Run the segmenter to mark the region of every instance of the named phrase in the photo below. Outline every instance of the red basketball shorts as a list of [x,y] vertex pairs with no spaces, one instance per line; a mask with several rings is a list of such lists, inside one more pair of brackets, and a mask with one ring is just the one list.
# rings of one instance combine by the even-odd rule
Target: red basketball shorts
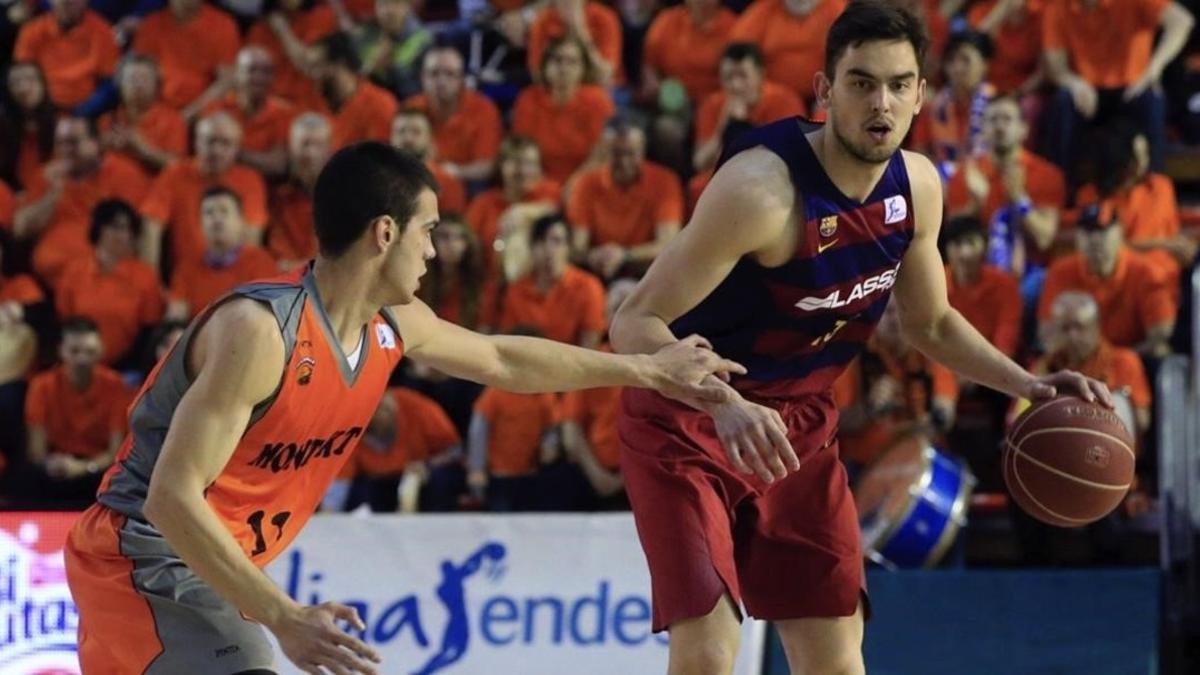
[[802,466],[773,485],[737,472],[728,461],[710,416],[648,390],[625,389],[618,425],[621,447],[621,467],[652,578],[653,630],[660,631],[679,621],[708,614],[726,592],[753,617],[770,620],[853,615],[864,589],[864,567],[857,513],[835,442],[836,408],[830,396],[821,395],[772,404],[780,413]]

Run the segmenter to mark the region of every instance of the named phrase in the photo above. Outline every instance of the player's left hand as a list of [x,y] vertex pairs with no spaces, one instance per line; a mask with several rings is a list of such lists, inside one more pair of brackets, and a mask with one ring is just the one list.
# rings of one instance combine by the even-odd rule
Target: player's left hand
[[1030,387],[1026,398],[1031,400],[1051,398],[1061,395],[1074,395],[1090,402],[1096,402],[1110,409],[1114,408],[1114,401],[1107,385],[1100,381],[1083,375],[1074,371],[1064,370],[1053,373],[1036,377]]
[[694,400],[717,403],[725,402],[731,398],[731,390],[720,381],[705,381],[710,374],[727,381],[731,374],[746,374],[746,369],[742,365],[717,355],[708,341],[699,335],[692,335],[684,339],[662,347],[650,357],[655,370],[652,380],[653,387],[668,397],[680,400]]

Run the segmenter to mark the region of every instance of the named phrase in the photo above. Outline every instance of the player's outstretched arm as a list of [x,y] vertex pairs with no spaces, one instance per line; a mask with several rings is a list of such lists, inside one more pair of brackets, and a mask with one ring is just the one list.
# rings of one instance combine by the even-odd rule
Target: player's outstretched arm
[[620,355],[586,349],[563,343],[533,337],[479,334],[438,318],[427,305],[418,300],[393,308],[404,340],[406,356],[434,367],[453,376],[520,393],[553,392],[607,386],[628,386],[650,388],[680,396],[691,396],[708,401],[723,401],[730,396],[719,380],[705,381],[712,374],[722,377],[745,371],[740,365],[718,357],[703,339],[695,337],[668,346],[651,355]]
[[943,210],[940,179],[931,162],[921,154],[904,152],[910,180],[916,222],[914,238],[903,260],[893,292],[899,307],[905,337],[922,352],[973,381],[1013,396],[1032,399],[1056,396],[1059,388],[1091,400],[1099,399],[1105,405],[1112,407],[1111,397],[1104,384],[1076,373],[1062,372],[1040,377],[1032,375],[993,346],[956,310],[949,305],[943,264],[937,245]]
[[153,473],[143,512],[189,568],[234,606],[273,631],[287,657],[307,672],[316,673],[319,666],[338,667],[354,673],[375,673],[370,663],[379,659],[370,648],[337,628],[335,618],[362,624],[352,608],[330,604],[304,608],[292,600],[252,563],[207,503],[203,494],[227,464],[248,424],[254,406],[272,395],[284,371],[284,347],[275,318],[266,308],[251,300],[233,300],[216,311],[193,339],[189,361],[193,382],[177,407]]

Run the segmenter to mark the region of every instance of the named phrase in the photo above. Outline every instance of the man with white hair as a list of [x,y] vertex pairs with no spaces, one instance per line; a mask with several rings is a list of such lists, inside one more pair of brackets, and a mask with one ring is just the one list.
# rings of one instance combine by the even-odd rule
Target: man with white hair
[[325,116],[312,112],[307,112],[298,116],[291,124],[289,140],[289,166],[288,179],[273,189],[270,196],[269,221],[267,227],[267,248],[283,269],[292,269],[315,256],[317,248],[312,219],[312,196],[317,177],[332,151],[332,126]]

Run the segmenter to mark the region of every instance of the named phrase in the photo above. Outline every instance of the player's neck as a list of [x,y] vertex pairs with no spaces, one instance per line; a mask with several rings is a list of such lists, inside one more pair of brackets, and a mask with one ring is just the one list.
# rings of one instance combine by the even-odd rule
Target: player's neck
[[842,145],[834,134],[830,133],[827,126],[815,133],[812,144],[818,160],[832,183],[845,195],[855,200],[862,201],[869,197],[888,167],[888,161],[875,164],[870,164],[850,154]]
[[353,350],[360,338],[362,329],[382,308],[382,303],[375,299],[373,292],[375,286],[370,275],[361,273],[362,266],[351,260],[332,261],[318,256],[313,269],[314,283],[320,302],[343,349],[348,352]]

